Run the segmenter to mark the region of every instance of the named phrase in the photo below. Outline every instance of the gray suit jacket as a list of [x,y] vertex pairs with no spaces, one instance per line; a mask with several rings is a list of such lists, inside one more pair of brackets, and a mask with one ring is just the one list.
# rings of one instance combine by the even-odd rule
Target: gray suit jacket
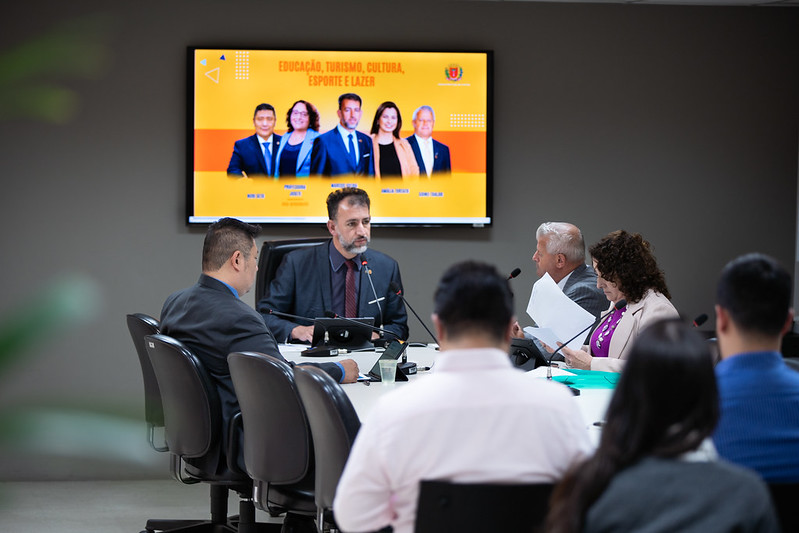
[[570,275],[565,284],[563,291],[565,295],[598,318],[608,305],[608,301],[602,290],[596,286],[597,276],[592,267],[587,265],[580,265]]

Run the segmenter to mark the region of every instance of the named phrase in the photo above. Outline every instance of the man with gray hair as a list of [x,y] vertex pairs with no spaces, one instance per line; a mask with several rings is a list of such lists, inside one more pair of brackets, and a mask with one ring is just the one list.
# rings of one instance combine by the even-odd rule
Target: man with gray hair
[[[573,224],[562,222],[543,222],[536,231],[537,247],[532,259],[536,263],[537,275],[540,277],[548,273],[565,295],[596,317],[606,310],[609,304],[602,290],[597,287],[597,277],[592,267],[585,263],[585,244],[581,231]],[[525,336],[517,323],[513,333],[515,337]]]
[[412,147],[421,175],[425,174],[429,177],[434,173],[447,173],[451,172],[450,152],[448,147],[439,141],[432,139],[432,135],[435,122],[435,114],[431,106],[423,105],[416,109],[413,114],[412,122],[414,126],[414,134],[406,139]]

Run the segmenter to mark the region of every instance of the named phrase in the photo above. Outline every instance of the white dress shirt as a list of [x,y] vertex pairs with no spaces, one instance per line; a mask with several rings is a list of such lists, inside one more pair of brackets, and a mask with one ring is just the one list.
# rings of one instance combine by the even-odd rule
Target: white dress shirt
[[352,140],[355,153],[355,158],[356,168],[360,159],[358,143],[358,138],[356,130],[351,131],[346,129],[341,124],[337,124],[337,129],[341,137],[345,147],[345,149],[349,154],[349,145],[350,135],[352,136]]
[[587,455],[591,449],[587,430],[572,394],[559,383],[533,379],[512,366],[507,353],[497,349],[453,350],[440,354],[431,373],[382,397],[361,426],[339,484],[334,503],[336,521],[344,531],[373,531],[391,524],[395,533],[413,533],[419,484],[421,479],[441,479],[466,483],[491,482],[552,482],[560,479],[572,462]]
[[261,148],[262,156],[266,159],[266,146],[265,148],[264,143],[268,144],[270,152],[269,151],[270,158],[272,153],[274,153],[274,149],[273,142],[274,135],[270,135],[267,139],[257,134],[256,135],[259,141],[259,144]]
[[427,173],[428,177],[432,174],[434,162],[434,153],[432,136],[425,139],[414,134],[420,150],[424,164],[426,173]]

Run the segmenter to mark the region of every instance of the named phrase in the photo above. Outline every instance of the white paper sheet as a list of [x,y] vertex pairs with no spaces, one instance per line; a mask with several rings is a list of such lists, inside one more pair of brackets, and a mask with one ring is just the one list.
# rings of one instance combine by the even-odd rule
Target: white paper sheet
[[[539,328],[526,327],[524,330],[554,349],[559,343],[563,343],[576,335],[582,330],[590,327],[595,322],[595,317],[565,295],[549,275],[545,273],[533,286],[527,308],[527,312]],[[578,350],[583,344],[586,336],[580,335],[566,346]]]

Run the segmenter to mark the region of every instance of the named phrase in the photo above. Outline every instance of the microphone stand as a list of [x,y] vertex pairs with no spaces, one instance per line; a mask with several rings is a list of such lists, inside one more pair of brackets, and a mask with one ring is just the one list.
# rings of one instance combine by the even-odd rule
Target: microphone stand
[[[615,311],[624,308],[627,304],[626,299],[622,299],[615,303],[612,309],[599,318],[600,319],[582,330],[560,346],[555,349],[549,357],[547,369],[547,379],[552,381],[551,369],[553,357],[566,346],[581,335],[583,335],[590,329],[600,324]],[[571,387],[569,387],[576,396],[580,394],[579,390]]]
[[439,344],[438,340],[436,337],[426,325],[419,316],[409,303],[406,298],[402,294],[402,290],[396,283],[392,281],[389,286],[389,289],[401,298],[406,307],[411,310],[414,315],[434,341],[438,346]]
[[[337,356],[339,351],[338,348],[331,348],[329,345],[329,335],[327,327],[323,324],[318,324],[323,328],[324,332],[323,342],[318,346],[306,349],[301,352],[301,356],[318,357]],[[268,309],[269,314],[272,314],[281,318],[296,319],[307,321],[315,326],[317,322],[313,319],[306,317],[280,312]]]
[[369,282],[371,288],[375,299],[374,302],[377,305],[380,317],[380,323],[383,324],[384,320],[382,310],[380,303],[381,298],[379,298],[376,292],[373,282],[371,274],[371,268],[369,267],[367,258],[362,254],[362,265],[366,270],[367,275]]

